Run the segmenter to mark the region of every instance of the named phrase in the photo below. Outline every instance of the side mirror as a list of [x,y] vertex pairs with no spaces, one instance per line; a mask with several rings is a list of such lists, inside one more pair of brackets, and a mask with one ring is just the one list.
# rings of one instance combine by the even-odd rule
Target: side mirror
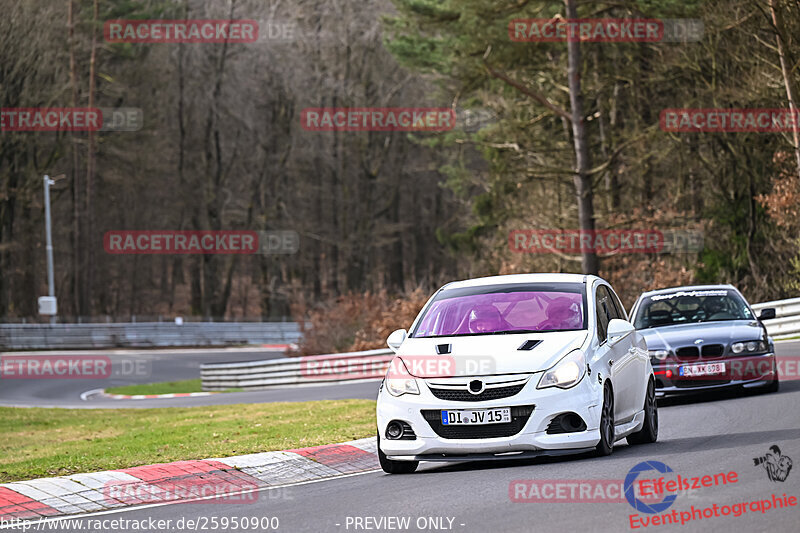
[[407,331],[404,329],[398,329],[393,332],[388,336],[387,341],[387,345],[395,352],[397,352],[402,343],[406,340],[407,336]]
[[762,309],[758,317],[759,320],[767,320],[776,318],[776,309],[774,308],[766,308]]
[[609,345],[614,345],[635,330],[634,326],[630,322],[620,319],[613,319],[608,323],[607,332],[607,338]]

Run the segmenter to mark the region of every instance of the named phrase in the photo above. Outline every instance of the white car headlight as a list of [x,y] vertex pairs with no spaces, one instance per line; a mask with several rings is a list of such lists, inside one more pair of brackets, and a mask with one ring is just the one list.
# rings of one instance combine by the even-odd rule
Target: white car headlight
[[550,387],[569,388],[580,382],[584,375],[586,370],[586,364],[584,355],[580,350],[576,350],[566,355],[542,375],[537,386],[538,389]]
[[[385,385],[389,393],[394,396],[400,396],[404,394],[420,395],[418,384],[415,379],[411,376],[402,360],[397,358],[390,366],[385,379]],[[397,365],[403,366],[401,370]]]

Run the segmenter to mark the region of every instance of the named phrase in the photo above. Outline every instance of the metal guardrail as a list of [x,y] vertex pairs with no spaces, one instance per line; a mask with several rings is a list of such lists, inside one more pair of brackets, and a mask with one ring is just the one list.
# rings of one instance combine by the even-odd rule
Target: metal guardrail
[[777,340],[794,336],[800,335],[800,297],[791,299],[760,303],[752,305],[753,309],[758,312],[765,308],[776,308],[776,318],[763,321],[767,329],[768,334]]
[[343,382],[348,381],[381,379],[385,374],[394,355],[390,349],[380,349],[358,352],[310,356],[238,363],[208,363],[200,365],[203,391],[216,391],[237,388],[248,390],[257,390],[280,386]]
[[245,344],[284,344],[297,343],[301,337],[299,325],[293,322],[227,322],[186,322],[179,324],[172,322],[139,322],[135,323],[89,324],[0,324],[0,349],[9,350],[119,348],[195,346],[225,346]]
[[[368,351],[271,360],[242,363],[210,363],[201,365],[201,374],[203,390],[216,391],[234,388],[241,388],[247,390],[257,390],[278,386],[307,385],[317,383],[333,383],[369,379],[379,379],[383,377],[393,356],[393,351],[386,349]],[[776,318],[763,321],[770,335],[778,339],[800,334],[800,298],[761,303],[752,306],[757,312],[762,309],[771,307],[776,309]]]

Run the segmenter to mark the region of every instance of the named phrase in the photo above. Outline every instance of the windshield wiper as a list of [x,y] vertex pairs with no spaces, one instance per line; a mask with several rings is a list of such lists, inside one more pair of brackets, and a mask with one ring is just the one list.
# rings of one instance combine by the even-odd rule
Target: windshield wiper
[[507,330],[490,332],[476,333],[445,334],[441,335],[427,335],[419,337],[412,337],[415,338],[433,338],[452,337],[475,336],[485,336],[505,334],[517,334],[540,333],[552,332],[569,331],[578,331],[578,329],[543,330],[532,330],[528,329],[526,330]]
[[487,335],[510,334],[516,334],[539,333],[557,332],[570,331],[578,331],[581,329],[575,328],[570,329],[554,329],[532,330],[508,330],[492,332],[482,333],[477,333],[472,335]]

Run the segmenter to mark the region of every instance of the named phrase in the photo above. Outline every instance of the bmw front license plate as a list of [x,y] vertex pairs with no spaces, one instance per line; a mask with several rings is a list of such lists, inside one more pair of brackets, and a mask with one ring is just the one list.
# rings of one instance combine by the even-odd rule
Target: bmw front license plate
[[511,410],[508,406],[504,408],[465,410],[442,410],[441,415],[442,425],[479,425],[505,423],[511,423]]
[[722,363],[716,363],[692,365],[684,365],[679,368],[679,375],[681,376],[690,377],[712,375],[723,374],[726,372],[726,365],[723,361]]

